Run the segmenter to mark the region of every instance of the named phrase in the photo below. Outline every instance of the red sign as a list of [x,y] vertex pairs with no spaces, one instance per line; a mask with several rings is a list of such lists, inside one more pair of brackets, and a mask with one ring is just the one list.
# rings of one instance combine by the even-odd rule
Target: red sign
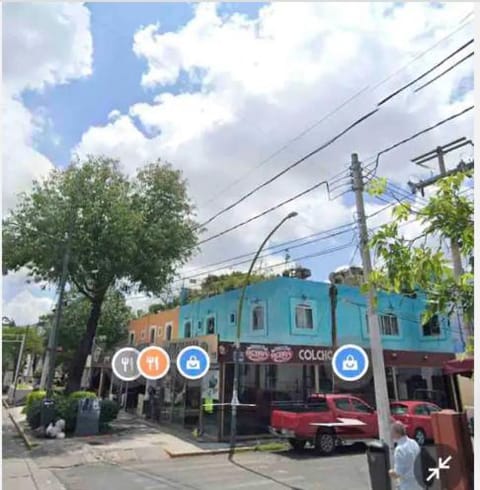
[[270,357],[273,362],[278,363],[282,363],[289,362],[293,357],[293,350],[288,346],[277,346],[279,347],[274,347],[270,352]]
[[264,362],[268,360],[270,355],[269,350],[266,346],[262,345],[250,345],[245,351],[245,355],[250,361],[255,362]]

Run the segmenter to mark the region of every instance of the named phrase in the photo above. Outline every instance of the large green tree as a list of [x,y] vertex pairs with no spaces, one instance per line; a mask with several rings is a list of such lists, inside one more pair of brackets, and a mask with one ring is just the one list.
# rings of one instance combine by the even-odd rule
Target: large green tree
[[85,161],[77,161],[65,170],[54,170],[46,180],[34,183],[31,193],[22,196],[18,205],[3,221],[3,246],[4,270],[17,270],[21,267],[27,267],[34,279],[58,282],[61,276],[62,262],[67,247],[69,247],[68,281],[90,302],[90,311],[85,330],[68,369],[67,392],[79,389],[86,358],[90,351],[107,290],[113,287],[125,292],[131,289],[156,294],[160,293],[173,276],[176,269],[190,257],[196,245],[199,228],[193,218],[193,206],[188,196],[186,183],[181,174],[168,165],[157,162],[144,167],[134,176],[127,176],[121,171],[119,162],[110,158],[89,156]]
[[[58,336],[58,344],[61,348],[56,358],[57,364],[62,364],[68,367],[75,355],[77,348],[85,332],[90,312],[90,301],[83,294],[73,291],[66,295],[65,305],[62,314]],[[132,317],[131,309],[126,304],[124,294],[111,288],[105,296],[96,331],[96,344],[107,350],[127,339],[129,322]],[[54,320],[54,313],[44,316],[45,324],[51,326]]]
[[[426,319],[436,313],[450,314],[455,307],[460,309],[467,325],[473,321],[473,252],[474,237],[473,202],[466,191],[466,185],[471,184],[472,172],[466,171],[438,180],[437,191],[420,210],[414,209],[410,203],[401,202],[394,208],[392,221],[383,226],[372,235],[371,242],[378,264],[370,278],[370,285],[389,292],[402,293],[424,292],[427,299]],[[457,277],[454,273],[448,251],[452,239],[459,244],[460,255],[465,266],[462,274]],[[407,222],[416,222],[421,231],[412,239],[405,238],[400,227]],[[385,182],[377,181],[371,188],[371,193],[378,194],[383,192]],[[472,349],[472,338],[468,338],[467,351]]]

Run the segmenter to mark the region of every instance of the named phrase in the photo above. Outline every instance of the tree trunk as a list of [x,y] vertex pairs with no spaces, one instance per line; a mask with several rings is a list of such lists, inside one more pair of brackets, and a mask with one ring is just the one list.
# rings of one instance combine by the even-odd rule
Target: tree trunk
[[91,352],[94,338],[96,333],[97,325],[100,317],[103,300],[103,296],[102,298],[97,298],[92,302],[90,314],[87,324],[86,330],[70,364],[68,371],[68,380],[65,392],[68,394],[79,390],[87,358]]

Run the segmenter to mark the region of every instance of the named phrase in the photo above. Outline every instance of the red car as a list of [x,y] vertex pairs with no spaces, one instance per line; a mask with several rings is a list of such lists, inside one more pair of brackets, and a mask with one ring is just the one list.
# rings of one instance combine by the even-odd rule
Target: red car
[[270,431],[277,436],[288,439],[295,449],[300,449],[304,447],[307,441],[314,445],[318,452],[325,455],[333,453],[338,445],[349,444],[378,438],[378,430],[377,415],[375,410],[358,397],[347,394],[314,394],[304,403],[286,403],[272,411]]
[[424,445],[429,440],[433,440],[433,435],[431,419],[431,414],[442,410],[440,407],[430,402],[422,401],[400,401],[390,403],[392,417],[401,422],[406,426],[408,436],[415,439],[420,446]]

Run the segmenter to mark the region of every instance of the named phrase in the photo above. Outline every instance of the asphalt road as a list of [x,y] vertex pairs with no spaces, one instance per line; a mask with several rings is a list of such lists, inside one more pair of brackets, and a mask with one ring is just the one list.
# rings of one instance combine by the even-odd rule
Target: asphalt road
[[169,489],[202,490],[252,489],[273,490],[289,489],[294,490],[370,490],[368,471],[365,453],[356,451],[331,457],[319,457],[306,450],[299,455],[291,451],[273,454],[263,452],[238,454],[231,463],[227,455],[201,456],[157,461],[153,464],[113,465],[88,465],[53,471],[56,476],[68,490],[158,490]]

